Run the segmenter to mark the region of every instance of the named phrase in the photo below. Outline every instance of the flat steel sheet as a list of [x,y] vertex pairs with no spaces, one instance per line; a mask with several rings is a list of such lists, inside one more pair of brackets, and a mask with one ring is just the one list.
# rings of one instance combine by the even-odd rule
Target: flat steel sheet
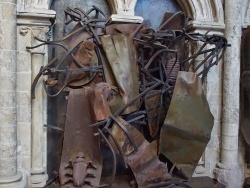
[[180,71],[178,74],[176,83],[173,95],[167,115],[163,126],[161,130],[160,139],[160,146],[159,151],[168,158],[171,162],[175,163],[177,167],[187,178],[191,177],[198,163],[198,162],[204,151],[208,142],[209,142],[214,122],[214,119],[212,115],[206,98],[203,91],[202,86],[201,80],[195,73],[189,72],[184,72]]
[[[106,82],[118,88],[118,93],[114,97],[114,98],[109,104],[112,112],[115,112],[121,108],[138,95],[139,95],[139,83],[137,61],[137,55],[135,47],[132,39],[127,36],[123,34],[119,34],[115,35],[105,35],[101,37],[102,44],[108,61],[104,63],[104,69],[106,80]],[[128,107],[124,112],[124,114],[130,113],[136,110],[139,103],[139,101],[137,101]]]

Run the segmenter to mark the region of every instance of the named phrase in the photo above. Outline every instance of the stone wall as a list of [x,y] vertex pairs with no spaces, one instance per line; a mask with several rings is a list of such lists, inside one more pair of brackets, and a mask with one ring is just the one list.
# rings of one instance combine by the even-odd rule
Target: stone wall
[[[45,183],[47,179],[46,170],[46,130],[43,125],[46,124],[46,97],[41,87],[41,83],[38,83],[36,102],[32,101],[30,93],[31,87],[31,83],[40,67],[42,65],[47,63],[47,48],[42,48],[28,51],[25,47],[37,44],[33,36],[38,36],[43,39],[50,23],[49,19],[55,17],[55,12],[48,9],[48,5],[52,2],[45,0],[0,0],[0,7],[0,99],[0,188],[9,187],[42,187]],[[240,55],[241,33],[242,29],[250,25],[250,11],[249,0],[232,0],[228,1],[214,0],[205,0],[201,1],[195,0],[177,0],[184,11],[194,19],[190,24],[190,29],[202,33],[211,28],[211,34],[223,34],[228,38],[229,42],[232,46],[228,48],[223,62],[218,66],[212,68],[208,75],[206,85],[207,97],[213,114],[215,118],[215,123],[211,139],[201,160],[199,165],[196,170],[194,176],[208,176],[217,178],[229,187],[235,188],[242,187],[244,175],[243,155],[244,149],[238,148],[239,138],[238,134],[239,126],[239,103]],[[114,14],[112,19],[127,19],[133,22],[141,22],[143,18],[134,16],[134,9],[137,1],[133,0],[127,7],[129,11],[125,14],[120,10],[121,4],[115,0],[109,0]],[[199,43],[193,45],[199,47]]]

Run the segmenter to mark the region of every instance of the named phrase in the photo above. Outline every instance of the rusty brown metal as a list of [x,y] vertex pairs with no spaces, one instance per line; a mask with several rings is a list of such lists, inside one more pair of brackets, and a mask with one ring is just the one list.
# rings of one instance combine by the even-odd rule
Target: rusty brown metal
[[139,29],[140,29],[141,25],[139,24],[112,24],[107,26],[106,27],[106,34],[111,35],[121,34],[121,33],[128,36],[134,37],[135,32]]
[[[130,166],[132,170],[139,188],[144,187],[148,185],[153,183],[158,182],[169,180],[171,176],[168,172],[167,165],[159,160],[157,154],[157,150],[158,146],[156,141],[149,143],[139,131],[135,128],[129,124],[123,119],[121,117],[117,117],[118,121],[125,126],[131,137],[134,141],[137,147],[137,152],[131,143],[126,135],[116,123],[114,124],[112,129],[112,133],[119,145],[125,158],[126,163]],[[113,145],[115,149],[115,143],[110,138],[110,141]]]
[[[135,47],[131,38],[123,34],[118,34],[116,35],[105,35],[100,38],[102,42],[104,51],[108,60],[104,66],[104,71],[106,79],[106,82],[116,87],[117,87],[118,91],[117,95],[115,95],[113,100],[110,103],[111,112],[115,112],[121,108],[138,95],[139,95],[139,87],[138,68],[136,63],[137,61],[137,55]],[[137,100],[133,105],[129,106],[124,112],[124,114],[127,114],[137,110],[138,104],[139,104]]]
[[[58,58],[54,58],[49,64],[41,68],[32,87],[33,92],[39,78],[44,75],[49,75],[48,80],[44,83],[48,96],[53,97],[57,96],[63,91],[69,91],[65,128],[59,130],[64,130],[64,137],[59,176],[61,187],[99,187],[103,165],[103,158],[100,148],[100,143],[108,147],[112,156],[112,172],[107,186],[110,188],[115,178],[117,163],[116,153],[121,154],[125,167],[130,166],[136,180],[132,185],[137,184],[139,188],[146,187],[154,187],[174,184],[179,185],[186,182],[173,180],[165,164],[158,159],[159,152],[163,154],[181,170],[186,177],[191,177],[195,167],[209,139],[213,123],[213,118],[202,90],[201,81],[195,73],[179,72],[179,70],[188,70],[198,56],[202,54],[208,54],[198,67],[206,63],[205,69],[198,74],[204,78],[210,68],[220,60],[227,43],[226,39],[216,35],[211,36],[194,33],[188,33],[185,29],[188,18],[181,12],[175,13],[166,13],[158,30],[142,25],[134,24],[113,24],[106,27],[106,34],[101,23],[106,20],[98,17],[103,12],[96,7],[91,8],[87,13],[78,8],[73,9],[67,8],[65,12],[67,18],[66,25],[72,22],[76,22],[74,29],[66,36],[62,40],[50,42],[35,38],[42,43],[30,49],[45,45],[56,45],[61,47],[57,54]],[[188,59],[185,54],[185,41],[200,41],[204,43],[199,51]],[[205,50],[205,46],[209,44],[215,47]],[[149,137],[144,131],[149,128]],[[158,142],[160,133],[160,147]],[[146,141],[145,137],[153,142]],[[175,85],[173,98],[172,94]],[[60,90],[53,94],[55,90]],[[169,108],[171,96],[172,100]]]
[[102,168],[102,154],[100,150],[100,138],[93,135],[98,132],[98,128],[89,127],[89,125],[97,122],[97,120],[102,120],[108,118],[109,114],[108,105],[103,99],[109,96],[104,94],[103,85],[98,85],[92,84],[91,86],[85,87],[81,89],[75,89],[71,90],[68,99],[68,103],[64,136],[63,146],[60,169],[59,170],[59,175],[61,186],[62,188],[67,187],[76,187],[83,186],[81,187],[95,186],[99,186],[101,176]]
[[194,73],[188,72],[184,72],[180,71],[178,74],[176,83],[174,91],[168,112],[163,126],[161,130],[160,139],[160,147],[159,152],[166,156],[172,163],[176,164],[176,166],[185,176],[189,178],[191,177],[200,158],[204,151],[207,144],[210,139],[211,133],[213,127],[214,119],[210,111],[208,103],[203,91],[202,86],[201,79]]
[[162,96],[160,92],[158,95],[154,95],[150,97],[147,97],[154,93],[158,91],[159,90],[151,90],[145,97],[145,109],[147,113],[147,122],[149,127],[150,135],[153,139],[154,138],[158,135],[165,118],[166,114],[166,110],[164,106],[162,100]]

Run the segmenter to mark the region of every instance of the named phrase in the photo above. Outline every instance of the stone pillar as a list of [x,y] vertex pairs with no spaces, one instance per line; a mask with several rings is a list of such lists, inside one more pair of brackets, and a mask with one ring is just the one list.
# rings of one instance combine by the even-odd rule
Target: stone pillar
[[0,87],[0,151],[0,188],[8,188],[12,187],[19,188],[24,188],[25,184],[23,180],[22,175],[17,169],[17,135],[16,106],[16,40],[16,0],[1,0],[0,5],[0,57],[0,80],[1,78]]
[[44,93],[42,85],[42,79],[39,80],[35,92],[36,97],[33,101],[31,98],[31,86],[32,82],[39,71],[40,67],[48,63],[47,54],[47,47],[43,46],[30,50],[25,49],[28,46],[34,46],[40,43],[33,37],[36,36],[41,39],[45,39],[46,33],[51,24],[49,20],[55,18],[55,11],[45,9],[47,4],[47,0],[34,0],[30,1],[20,1],[17,19],[18,35],[18,54],[17,77],[17,104],[18,112],[17,116],[18,128],[18,147],[22,150],[18,154],[19,167],[28,174],[28,180],[27,187],[43,187],[45,184],[48,178],[46,170],[47,138],[46,128],[44,128],[44,124],[47,124],[47,97]]
[[238,188],[242,187],[243,183],[243,167],[238,162],[238,156],[239,152],[238,147],[239,135],[239,115],[240,105],[239,101],[240,91],[240,49],[242,30],[242,6],[243,0],[234,0],[232,1],[225,1],[225,21],[226,25],[225,32],[225,36],[228,40],[231,45],[227,50],[225,54],[224,60],[223,83],[222,125],[221,152],[221,160],[216,171],[218,180],[225,184],[229,188]]
[[[32,102],[32,108],[31,112],[32,118],[31,124],[32,126],[32,130],[31,135],[32,133],[31,156],[32,156],[31,161],[31,177],[30,182],[32,185],[32,187],[40,187],[44,186],[48,178],[46,171],[46,164],[44,164],[45,159],[47,156],[43,154],[48,152],[44,151],[47,147],[45,146],[47,138],[46,136],[46,129],[43,124],[47,124],[47,114],[43,114],[45,112],[47,113],[47,97],[44,92],[43,83],[43,79],[40,79],[37,84],[35,92],[36,98]],[[32,80],[34,80],[39,71],[41,66],[45,66],[48,61],[46,54],[47,46],[41,46],[41,47],[31,50],[31,62]],[[47,28],[39,29],[33,30],[33,34],[39,38],[46,40],[44,36],[45,36],[45,31],[48,29]],[[39,45],[38,41],[33,38],[31,40],[32,46]]]
[[139,16],[135,16],[134,14],[134,10],[137,2],[137,0],[108,0],[109,3],[112,10],[112,14],[108,22],[117,22],[134,23],[141,23],[143,22],[143,18]]

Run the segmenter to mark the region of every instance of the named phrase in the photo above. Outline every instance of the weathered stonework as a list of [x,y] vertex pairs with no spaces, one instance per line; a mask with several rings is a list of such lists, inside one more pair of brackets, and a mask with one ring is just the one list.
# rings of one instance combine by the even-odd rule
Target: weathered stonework
[[[40,66],[47,63],[47,48],[41,48],[35,51],[27,51],[25,46],[30,46],[35,44],[34,35],[38,35],[42,39],[50,23],[49,19],[55,17],[55,12],[48,10],[49,0],[0,0],[0,7],[0,99],[0,188],[7,187],[31,187],[42,187],[45,183],[47,179],[46,170],[46,130],[43,126],[46,122],[46,97],[41,87],[41,83],[38,82],[36,102],[32,101],[30,93],[31,83]],[[250,25],[250,0],[230,0],[226,1],[216,0],[177,0],[185,12],[194,19],[189,23],[189,29],[194,31],[203,33],[212,28],[210,34],[225,34],[231,46],[227,51],[223,62],[224,66],[220,65],[212,68],[208,75],[205,86],[207,96],[211,111],[215,118],[214,127],[211,138],[196,170],[194,176],[207,176],[214,177],[229,187],[235,188],[242,187],[244,176],[244,149],[238,147],[239,137],[239,118],[240,114],[239,103],[240,55],[241,34],[242,29]],[[137,1],[133,0],[128,3],[118,0],[109,0],[112,11],[111,21],[119,21],[136,23],[140,23],[144,20],[140,17],[134,17],[134,9]],[[250,176],[249,169],[246,168],[246,176]],[[197,59],[197,65],[201,60],[205,57],[201,57],[201,59]],[[199,44],[194,44],[194,47],[199,47]],[[19,11],[16,15],[16,9]],[[222,7],[224,2],[225,8]]]
[[26,1],[21,0],[18,4],[17,27],[17,47],[18,51],[17,56],[17,84],[16,91],[17,113],[17,121],[18,133],[17,138],[18,146],[17,144],[18,152],[18,168],[23,170],[28,177],[26,187],[43,187],[48,179],[46,172],[46,130],[43,126],[47,123],[46,116],[46,110],[47,101],[43,90],[41,87],[41,82],[38,83],[38,88],[36,88],[36,100],[31,100],[31,84],[40,67],[47,63],[47,49],[43,47],[35,50],[27,50],[26,47],[36,45],[37,41],[34,39],[34,35],[44,40],[45,34],[48,30],[48,26],[51,24],[49,20],[55,18],[55,12],[51,10],[48,10],[48,1],[38,1],[34,0]]
[[0,77],[1,81],[0,88],[1,88],[0,95],[1,99],[0,106],[0,188],[11,187],[23,188],[25,185],[25,181],[22,181],[26,178],[17,170],[17,140],[16,107],[16,48],[17,50],[16,41],[16,1],[8,0],[4,0],[0,2],[0,52],[1,56]]
[[131,1],[123,0],[108,0],[109,3],[113,13],[110,18],[108,22],[116,22],[133,23],[141,23],[143,22],[143,18],[139,16],[135,16],[134,14],[134,10],[137,2],[137,0],[129,0]]

